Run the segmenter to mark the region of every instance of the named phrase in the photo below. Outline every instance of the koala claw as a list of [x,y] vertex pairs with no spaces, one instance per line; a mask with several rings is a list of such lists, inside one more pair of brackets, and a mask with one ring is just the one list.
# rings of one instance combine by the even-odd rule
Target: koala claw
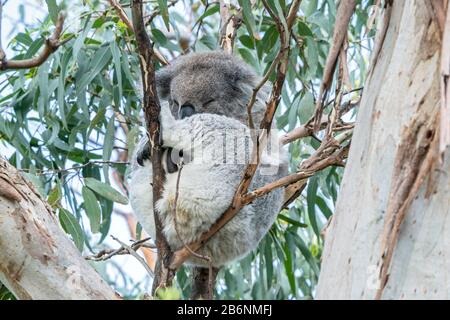
[[140,166],[144,166],[144,162],[145,160],[149,160],[151,156],[151,149],[150,144],[151,143],[147,142],[142,149],[137,152],[137,161]]

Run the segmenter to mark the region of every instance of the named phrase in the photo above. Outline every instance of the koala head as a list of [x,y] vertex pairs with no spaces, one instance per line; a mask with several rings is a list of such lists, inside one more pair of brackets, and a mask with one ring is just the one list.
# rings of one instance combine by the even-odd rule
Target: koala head
[[[167,100],[175,117],[184,118],[196,113],[212,113],[226,116],[237,119],[244,123],[248,122],[246,106],[250,99],[253,89],[260,80],[254,71],[242,61],[230,54],[220,51],[211,52],[193,53],[177,58],[169,65],[159,70],[156,75],[156,82],[158,94],[162,100]],[[253,108],[253,116],[256,121],[262,118],[267,92],[263,87]]]

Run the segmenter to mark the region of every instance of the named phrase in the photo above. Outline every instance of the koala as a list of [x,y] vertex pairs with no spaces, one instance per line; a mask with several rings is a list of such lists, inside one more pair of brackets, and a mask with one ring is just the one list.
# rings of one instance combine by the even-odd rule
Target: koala
[[[246,106],[259,79],[247,65],[231,55],[221,52],[188,54],[175,60],[171,65],[160,70],[156,76],[157,90],[161,100],[161,130],[164,152],[163,163],[166,174],[163,195],[156,206],[164,227],[163,231],[172,249],[177,250],[196,240],[211,227],[229,206],[246,167],[251,158],[252,141],[247,123],[247,113]],[[213,266],[217,268],[243,257],[256,247],[273,223],[280,209],[283,197],[282,190],[277,189],[246,206],[202,247],[198,254],[210,257]],[[152,173],[148,140],[145,136],[139,143],[131,159],[130,186],[130,203],[142,226],[151,237],[155,238],[152,191],[151,187]],[[287,158],[283,149],[277,144],[278,138],[271,136],[271,149],[264,149],[259,166],[249,190],[255,189],[287,175]],[[266,91],[261,90],[254,108],[254,116],[256,124],[263,116]],[[192,256],[187,262],[193,266],[204,267],[209,266],[206,261]],[[178,167],[182,159],[184,165]]]
[[[182,168],[171,173],[165,164],[166,176],[163,195],[156,205],[164,227],[163,231],[172,249],[177,250],[196,240],[214,224],[230,205],[247,164],[249,163],[253,146],[249,128],[238,120],[215,114],[196,114],[183,119],[174,119],[168,105],[164,104],[161,111],[161,123],[165,158],[169,157],[168,149],[183,150],[183,160],[188,153],[188,162],[183,164]],[[206,244],[198,253],[210,257],[214,267],[219,267],[244,256],[256,247],[273,223],[281,206],[283,197],[282,190],[278,189],[246,206],[214,236]],[[135,158],[130,187],[131,203],[142,225],[152,238],[156,235],[152,212],[152,194],[150,184],[150,160],[144,160],[144,166],[140,167]],[[249,189],[257,188],[285,175],[286,159],[281,149],[272,140],[272,151],[264,150],[259,168]],[[196,266],[208,266],[207,261],[193,257],[187,262]],[[170,161],[177,162],[178,154]],[[178,188],[177,183],[180,174]]]

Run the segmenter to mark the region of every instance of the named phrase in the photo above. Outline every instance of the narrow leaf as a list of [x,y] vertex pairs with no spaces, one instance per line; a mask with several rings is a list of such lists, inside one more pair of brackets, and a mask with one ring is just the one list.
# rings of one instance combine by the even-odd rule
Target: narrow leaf
[[82,251],[84,242],[84,233],[76,218],[69,212],[66,210],[61,208],[59,211],[59,218],[61,225],[65,232],[69,234],[72,238],[77,248],[81,251]]
[[123,204],[128,204],[128,200],[126,197],[109,185],[102,182],[93,178],[85,178],[84,180],[87,187],[94,191],[101,196],[112,201],[117,202]]
[[92,232],[95,233],[99,232],[100,225],[101,221],[101,211],[96,197],[94,193],[88,188],[84,186],[83,186],[82,190],[82,194],[84,202],[84,207],[87,215],[89,219]]

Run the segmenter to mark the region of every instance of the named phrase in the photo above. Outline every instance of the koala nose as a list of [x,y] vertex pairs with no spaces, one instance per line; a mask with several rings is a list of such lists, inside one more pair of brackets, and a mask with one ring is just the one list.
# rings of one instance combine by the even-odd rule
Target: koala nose
[[192,116],[194,113],[195,115],[195,109],[193,105],[188,103],[181,105],[179,112],[179,118],[182,119]]

